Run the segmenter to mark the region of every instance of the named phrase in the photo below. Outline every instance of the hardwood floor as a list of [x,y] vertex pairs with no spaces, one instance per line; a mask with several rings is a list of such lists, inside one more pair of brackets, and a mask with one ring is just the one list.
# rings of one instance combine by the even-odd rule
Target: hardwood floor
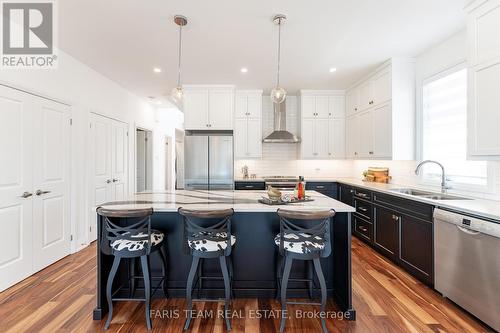
[[[338,319],[328,319],[327,324],[330,332],[486,332],[490,331],[463,311],[386,260],[368,246],[353,238],[353,301],[357,314],[357,322]],[[0,332],[91,332],[102,331],[103,322],[93,322],[92,311],[95,305],[96,263],[96,244],[87,248],[58,262],[0,294]],[[279,318],[275,318],[280,306],[275,299],[235,299],[233,303],[233,332],[279,332]],[[151,309],[160,310],[153,318],[153,332],[182,332],[185,302],[181,299],[155,300]],[[115,307],[115,312],[109,332],[146,332],[143,303],[119,302]],[[319,319],[295,319],[298,310],[306,310],[305,314],[313,314],[316,307],[290,306],[286,332],[320,332]],[[215,315],[192,320],[191,332],[225,332],[224,321]],[[215,314],[222,309],[221,303],[196,303],[196,309]],[[337,308],[331,301],[328,310],[332,315]],[[178,313],[182,319],[167,319]],[[256,310],[260,310],[264,318],[258,319]]]

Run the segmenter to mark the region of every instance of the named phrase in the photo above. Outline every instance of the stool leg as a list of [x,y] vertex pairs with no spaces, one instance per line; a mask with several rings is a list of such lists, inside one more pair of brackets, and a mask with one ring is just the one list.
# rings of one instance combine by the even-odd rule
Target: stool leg
[[186,321],[184,326],[184,330],[188,330],[192,316],[192,291],[194,278],[198,267],[200,257],[193,257],[192,263],[191,266],[188,277],[186,290],[187,310],[187,316]]
[[145,256],[141,256],[141,264],[143,275],[145,294],[145,305],[146,321],[148,330],[151,330],[152,328],[150,313],[151,295],[151,285],[149,268],[148,261],[148,256],[144,255]]
[[225,300],[224,305],[225,311],[225,315],[224,315],[226,322],[227,331],[231,331],[231,325],[230,320],[227,315],[229,312],[229,306],[231,294],[230,281],[227,265],[226,258],[225,256],[220,256],[222,257],[219,257],[220,266],[222,271],[224,281],[225,293]]
[[197,297],[199,298],[201,297],[202,283],[202,277],[201,279],[203,272],[203,265],[204,259],[202,258],[200,258],[198,266],[197,279],[198,277],[197,286]]
[[[322,270],[319,258],[314,258],[313,261],[315,270],[320,284],[321,292],[321,306],[320,310],[323,314],[324,313],[326,309],[327,293],[326,284]],[[328,333],[324,316],[321,316],[321,320],[322,328],[324,333]]]
[[115,277],[117,270],[118,270],[121,258],[116,256],[115,255],[113,262],[112,267],[109,274],[106,287],[106,296],[108,304],[108,317],[104,327],[105,331],[109,328],[113,313],[112,292],[113,281]]
[[293,258],[287,257],[285,257],[285,264],[281,286],[281,298],[282,316],[280,326],[280,332],[282,333],[284,331],[286,320],[285,316],[283,314],[285,313],[286,309],[286,298],[288,281],[290,274],[291,269],[293,260]]
[[162,289],[165,297],[168,298],[167,281],[168,281],[167,276],[167,272],[168,267],[167,262],[165,250],[163,246],[161,246],[159,252],[162,264],[162,272],[163,278],[162,285]]
[[281,292],[280,294],[281,287],[280,289],[281,283],[284,257],[279,254],[278,255],[276,266],[277,288],[276,296],[276,299],[279,299]]
[[234,297],[233,290],[233,273],[234,275],[233,266],[232,258],[233,257],[229,256],[225,258],[227,259],[229,273],[230,283],[231,299],[235,298]]
[[307,278],[309,279],[308,284],[309,292],[309,296],[312,301],[313,298],[313,279],[314,277],[313,272],[314,270],[313,266],[313,262],[308,260],[307,263]]
[[129,261],[129,273],[131,278],[130,283],[129,297],[131,298],[135,295],[136,285],[136,278],[135,280],[136,272],[135,266],[136,260],[136,258],[130,258]]

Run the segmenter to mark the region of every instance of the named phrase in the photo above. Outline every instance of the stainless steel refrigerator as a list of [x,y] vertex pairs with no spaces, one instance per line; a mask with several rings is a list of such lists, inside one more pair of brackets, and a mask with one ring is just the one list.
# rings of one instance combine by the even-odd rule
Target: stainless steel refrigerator
[[185,189],[192,190],[232,190],[234,182],[233,177],[233,136],[231,131],[223,131],[221,132],[186,132],[184,148],[185,153],[184,157],[185,173]]

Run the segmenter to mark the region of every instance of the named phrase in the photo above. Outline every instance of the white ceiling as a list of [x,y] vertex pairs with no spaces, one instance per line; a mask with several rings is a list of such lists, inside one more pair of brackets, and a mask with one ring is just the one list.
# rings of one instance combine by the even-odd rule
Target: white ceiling
[[[183,31],[183,84],[234,84],[239,88],[257,88],[269,91],[275,83],[277,35],[277,28],[270,19],[277,13],[284,13],[289,17],[282,29],[282,51],[281,84],[291,94],[300,89],[344,89],[382,62],[393,56],[415,56],[466,26],[462,0],[249,0],[177,0],[65,0],[59,2],[59,42],[63,50],[139,96],[166,96],[176,84],[178,28],[173,22],[173,15],[178,14],[187,15],[189,22]],[[163,73],[153,73],[153,67],[162,67]],[[248,74],[240,73],[240,67],[248,67]],[[329,73],[329,67],[337,67],[337,73]]]

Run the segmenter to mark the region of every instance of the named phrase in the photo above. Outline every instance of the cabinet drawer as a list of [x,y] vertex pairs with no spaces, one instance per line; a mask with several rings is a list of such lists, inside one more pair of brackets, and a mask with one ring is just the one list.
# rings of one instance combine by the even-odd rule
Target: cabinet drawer
[[241,182],[237,181],[236,183],[235,181],[235,190],[265,190],[265,182],[258,182],[260,181],[252,182],[245,182],[247,181]]
[[372,193],[370,191],[359,189],[355,189],[354,193],[354,197],[356,197],[371,201],[372,197]]
[[333,198],[337,198],[337,188],[336,183],[332,182],[306,182],[306,190],[310,190],[319,192],[320,193]]
[[363,200],[356,199],[355,198],[354,203],[356,209],[356,213],[360,215],[364,218],[370,221],[372,220],[372,205],[369,203]]
[[371,241],[373,240],[373,224],[370,223],[361,219],[360,218],[355,216],[354,221],[355,233],[362,238]]
[[375,193],[373,199],[374,203],[379,203],[385,206],[392,208],[397,211],[411,215],[431,222],[433,219],[433,206],[424,203],[395,196],[378,193]]

